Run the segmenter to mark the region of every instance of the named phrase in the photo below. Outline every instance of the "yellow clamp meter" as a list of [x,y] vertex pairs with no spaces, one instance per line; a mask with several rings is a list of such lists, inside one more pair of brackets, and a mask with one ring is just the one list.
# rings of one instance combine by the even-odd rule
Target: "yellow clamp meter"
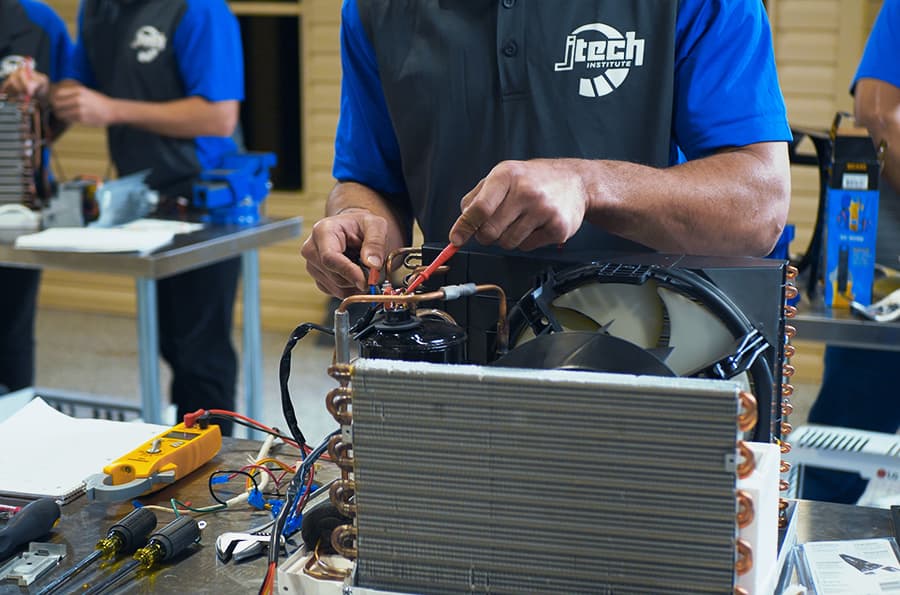
[[189,428],[183,423],[179,423],[104,467],[102,473],[93,475],[85,481],[88,499],[114,502],[126,500],[158,490],[173,483],[212,459],[218,452],[221,446],[221,432],[218,425],[211,424],[202,429],[198,424]]

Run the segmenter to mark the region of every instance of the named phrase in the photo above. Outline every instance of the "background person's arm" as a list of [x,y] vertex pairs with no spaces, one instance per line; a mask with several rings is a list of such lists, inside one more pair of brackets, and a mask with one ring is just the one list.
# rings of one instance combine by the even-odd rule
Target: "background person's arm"
[[57,116],[67,122],[75,122],[91,126],[129,125],[161,135],[178,138],[192,138],[200,136],[229,136],[234,130],[239,116],[239,102],[235,100],[211,101],[199,96],[195,96],[163,102],[147,102],[112,98],[70,80],[58,85],[52,93],[52,103]]
[[884,141],[887,145],[884,157],[884,176],[895,191],[900,192],[900,88],[881,80],[869,78],[862,78],[857,83],[855,89],[855,114],[858,123],[868,129],[876,148]]

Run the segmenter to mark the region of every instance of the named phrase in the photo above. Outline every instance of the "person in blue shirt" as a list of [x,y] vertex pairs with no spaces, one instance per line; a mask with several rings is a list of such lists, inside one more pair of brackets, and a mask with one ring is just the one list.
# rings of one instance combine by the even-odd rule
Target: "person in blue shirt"
[[[15,98],[29,96],[46,105],[49,100],[50,85],[60,79],[68,66],[72,49],[71,41],[62,19],[46,4],[32,0],[0,0],[0,94]],[[0,267],[0,356],[0,394],[34,385],[34,360],[35,345],[34,328],[37,297],[40,280],[40,270],[34,269]]]
[[[894,193],[900,193],[900,62],[896,59],[900,53],[900,0],[885,0],[868,39],[851,87],[857,122],[867,128],[876,147],[885,141],[884,166],[878,218],[879,233],[876,248],[876,260],[892,268],[897,268],[897,249],[883,241],[900,226],[900,203]],[[894,434],[900,426],[900,401],[896,393],[900,380],[900,352],[827,345],[825,352],[823,376],[819,393],[809,413],[809,422]],[[804,498],[854,504],[862,495],[868,483],[858,474],[807,467],[804,472],[801,494]]]
[[411,4],[345,0],[342,9],[342,91],[333,170],[337,182],[327,201],[326,217],[317,222],[301,250],[307,269],[321,290],[338,298],[364,291],[366,279],[359,265],[380,267],[389,251],[410,244],[413,220],[421,226],[425,241],[490,246],[504,250],[656,250],[683,254],[766,255],[777,242],[786,220],[790,190],[787,144],[791,137],[774,65],[770,28],[759,0],[672,0],[528,2],[485,0],[457,3],[428,0]]
[[[137,2],[125,0],[83,0],[79,10],[79,34],[69,79],[60,83],[53,92],[52,104],[57,116],[65,121],[107,128],[110,155],[120,176],[150,169],[147,182],[168,203],[192,197],[192,186],[200,171],[217,166],[223,156],[238,149],[232,136],[238,121],[240,102],[243,98],[243,56],[238,22],[224,0],[149,0]],[[180,417],[199,408],[235,410],[237,362],[231,338],[233,308],[241,260],[236,258],[160,280],[157,286],[161,353],[172,369],[171,396]],[[232,425],[225,422],[222,432],[228,434]]]

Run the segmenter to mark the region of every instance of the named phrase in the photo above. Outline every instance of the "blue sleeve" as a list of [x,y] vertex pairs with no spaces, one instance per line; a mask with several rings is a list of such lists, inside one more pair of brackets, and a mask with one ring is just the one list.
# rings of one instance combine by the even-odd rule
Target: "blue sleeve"
[[224,0],[188,0],[186,11],[175,32],[173,46],[187,96],[200,96],[210,101],[244,100],[244,77],[243,54],[239,26],[236,18],[230,11]]
[[788,141],[792,138],[776,71],[770,26],[762,2],[758,0],[681,0],[676,28],[674,132],[675,141],[689,160],[705,156],[721,148],[770,141]]
[[333,175],[337,180],[358,182],[386,194],[406,195],[407,191],[402,172],[400,149],[391,121],[381,84],[374,50],[366,35],[362,25],[355,0],[344,0],[342,11],[341,38],[341,56],[343,71],[339,120],[336,135]]
[[856,82],[861,78],[869,78],[878,79],[891,84],[896,87],[900,87],[900,61],[897,56],[900,52],[900,0],[884,0],[883,4],[869,37],[851,89],[855,88]]
[[83,41],[83,37],[84,25],[83,27],[84,16],[85,0],[82,0],[80,5],[77,19],[78,33],[78,37],[72,53],[72,58],[69,64],[69,67],[62,78],[70,78],[75,80],[90,88],[97,88],[96,80],[89,61]]
[[65,76],[68,70],[72,54],[72,44],[64,22],[50,7],[40,2],[30,0],[21,2],[30,20],[42,29],[49,39],[51,46],[51,57],[52,63],[48,65],[38,65],[38,70],[44,72],[52,82],[57,82]]

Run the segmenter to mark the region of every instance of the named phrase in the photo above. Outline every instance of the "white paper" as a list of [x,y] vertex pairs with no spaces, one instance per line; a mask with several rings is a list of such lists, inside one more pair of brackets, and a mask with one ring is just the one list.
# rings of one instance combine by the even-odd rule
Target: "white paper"
[[818,595],[873,595],[887,593],[900,593],[900,562],[893,547],[893,541],[887,538],[872,539],[813,542],[802,544],[802,551],[812,589]]
[[31,401],[16,413],[0,423],[0,494],[33,497],[50,496],[67,502],[84,490],[83,482],[88,476],[102,472],[103,467],[169,428],[162,425],[94,419],[72,418],[58,411],[38,397]]
[[149,230],[113,228],[55,227],[33,234],[22,235],[16,239],[14,247],[18,249],[102,253],[132,253],[146,254],[170,243],[176,233],[168,230]]
[[174,220],[147,218],[141,218],[119,226],[124,229],[148,231],[146,230],[171,232],[175,234],[182,234],[189,233],[205,228],[203,223]]

